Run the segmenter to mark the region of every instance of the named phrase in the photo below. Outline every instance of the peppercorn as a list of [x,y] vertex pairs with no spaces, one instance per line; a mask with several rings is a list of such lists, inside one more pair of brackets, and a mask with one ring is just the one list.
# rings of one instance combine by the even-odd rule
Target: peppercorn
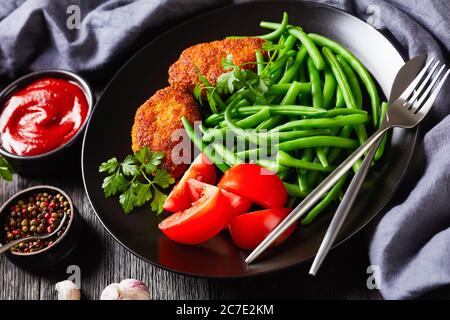
[[[3,236],[0,234],[6,243],[15,239],[28,238],[34,235],[39,234],[51,233],[58,228],[65,213],[70,217],[72,213],[69,202],[65,197],[58,193],[45,192],[35,194],[19,201],[10,207],[10,212],[3,227]],[[60,237],[63,235],[70,221],[66,221],[56,235],[47,240],[41,240],[35,241],[25,240],[18,245],[12,248],[11,252],[25,253],[38,251],[50,246]]]

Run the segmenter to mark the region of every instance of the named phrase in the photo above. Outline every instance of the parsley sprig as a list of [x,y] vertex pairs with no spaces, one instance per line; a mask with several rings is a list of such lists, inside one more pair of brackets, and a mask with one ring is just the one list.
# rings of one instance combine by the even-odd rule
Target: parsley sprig
[[226,58],[222,59],[222,66],[224,70],[231,70],[220,75],[217,79],[216,88],[225,94],[232,94],[236,92],[246,93],[248,98],[255,103],[259,104],[263,104],[267,103],[264,93],[267,92],[270,83],[270,79],[266,73],[259,75],[251,70],[241,68],[247,63],[245,63],[238,66],[233,64],[232,55],[228,55]]
[[174,178],[165,170],[159,167],[164,157],[164,153],[151,151],[148,147],[144,147],[131,155],[126,156],[124,160],[120,163],[115,156],[99,166],[99,172],[104,172],[108,174],[104,179],[102,185],[103,190],[106,197],[111,197],[119,194],[119,201],[125,213],[129,213],[136,207],[141,206],[150,201],[151,209],[159,214],[163,211],[163,205],[167,196],[160,190],[165,189],[175,182]]

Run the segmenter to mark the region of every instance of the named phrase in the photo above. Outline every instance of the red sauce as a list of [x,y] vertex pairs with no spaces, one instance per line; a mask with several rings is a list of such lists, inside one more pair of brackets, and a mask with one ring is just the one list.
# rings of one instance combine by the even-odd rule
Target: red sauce
[[66,80],[51,78],[44,78],[34,82],[16,93],[5,103],[0,118],[0,139],[2,147],[7,151],[14,154],[29,156],[43,154],[55,149],[69,141],[81,128],[87,116],[89,107],[85,94],[79,86]]

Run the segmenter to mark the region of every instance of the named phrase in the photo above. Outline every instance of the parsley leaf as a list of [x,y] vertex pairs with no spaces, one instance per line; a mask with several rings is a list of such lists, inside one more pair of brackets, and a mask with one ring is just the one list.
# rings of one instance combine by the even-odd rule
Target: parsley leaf
[[126,191],[119,196],[119,201],[123,209],[126,214],[130,213],[134,208],[137,200],[136,190],[137,186],[137,183],[133,182],[130,186]]
[[232,55],[230,54],[228,54],[227,57],[221,60],[221,64],[223,68],[225,71],[230,69],[234,69],[235,67],[232,60]]
[[115,195],[120,192],[124,191],[129,183],[128,184],[128,180],[124,177],[122,173],[118,172],[115,173],[105,178],[103,181],[102,187],[104,191],[106,197],[114,196]]
[[150,188],[150,184],[148,184],[138,183],[136,187],[136,206],[141,206],[152,198],[152,194]]
[[136,164],[133,156],[129,155],[130,156],[127,156],[121,165],[122,167],[123,172],[125,176],[133,176],[137,174],[139,169],[138,170],[138,166]]
[[[123,210],[126,214],[130,213],[135,207],[141,206],[150,201],[152,210],[160,214],[163,210],[163,206],[166,196],[162,191],[175,182],[174,178],[165,170],[158,167],[162,162],[164,157],[164,153],[151,151],[148,147],[143,147],[132,155],[127,155],[122,162],[119,162],[116,157],[110,159],[99,166],[99,172],[104,172],[109,175],[104,178],[102,186],[106,198],[119,194],[119,201]],[[0,175],[2,175],[2,169],[0,160]]]
[[152,202],[151,203],[151,209],[159,213],[162,212],[163,208],[163,205],[167,197],[167,196],[155,188],[155,190]]
[[100,165],[99,170],[99,172],[106,172],[110,174],[116,171],[116,170],[119,165],[119,163],[116,157],[114,157],[105,162],[104,162]]
[[144,168],[146,173],[149,174],[156,170],[157,167],[161,164],[164,157],[164,153],[162,152],[155,152],[151,151],[148,147],[145,146],[134,154],[134,158],[141,164],[141,168]]
[[175,182],[174,178],[165,170],[163,169],[161,170],[157,170],[154,176],[153,183],[158,185],[163,188],[167,188],[167,187]]
[[194,96],[197,101],[199,101],[200,105],[203,105],[202,93],[202,89],[201,86],[197,83],[196,82],[193,92]]

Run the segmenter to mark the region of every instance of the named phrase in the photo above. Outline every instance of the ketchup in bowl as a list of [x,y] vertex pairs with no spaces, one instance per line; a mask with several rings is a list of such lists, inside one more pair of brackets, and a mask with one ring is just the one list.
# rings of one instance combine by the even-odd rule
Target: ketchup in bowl
[[23,156],[32,156],[47,153],[63,145],[73,138],[83,125],[89,112],[89,107],[87,99],[82,89],[76,84],[66,80],[47,77],[35,81],[12,95],[3,107],[0,116],[0,142],[3,149],[13,154]]

